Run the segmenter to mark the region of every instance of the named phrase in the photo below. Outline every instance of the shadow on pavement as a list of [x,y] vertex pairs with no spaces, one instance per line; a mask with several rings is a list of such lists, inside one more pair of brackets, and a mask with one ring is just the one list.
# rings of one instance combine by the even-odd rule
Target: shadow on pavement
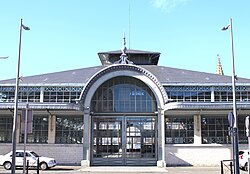
[[[38,170],[40,171],[66,171],[77,170],[81,167],[73,166],[74,167],[70,166],[58,166],[45,170]],[[27,169],[30,171],[36,171],[37,169],[34,167]],[[16,170],[23,170],[23,168],[21,167],[16,167]]]

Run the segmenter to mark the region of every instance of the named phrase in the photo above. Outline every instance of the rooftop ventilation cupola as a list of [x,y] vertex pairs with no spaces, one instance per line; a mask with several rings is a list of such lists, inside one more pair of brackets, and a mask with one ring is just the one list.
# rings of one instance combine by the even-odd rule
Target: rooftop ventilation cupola
[[125,35],[124,33],[123,38],[122,46],[121,50],[105,52],[99,52],[98,55],[102,65],[121,64],[127,64],[146,65],[157,65],[159,60],[160,54],[159,52],[154,52],[138,50],[131,50],[126,48],[126,44]]

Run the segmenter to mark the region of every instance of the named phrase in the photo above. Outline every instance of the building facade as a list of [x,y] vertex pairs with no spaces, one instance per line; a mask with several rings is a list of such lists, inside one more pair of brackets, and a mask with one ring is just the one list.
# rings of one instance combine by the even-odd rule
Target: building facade
[[[233,111],[233,99],[231,77],[227,76],[160,66],[158,64],[160,53],[135,50],[126,50],[125,44],[121,51],[102,52],[97,53],[103,65],[99,66],[26,77],[20,82],[18,98],[17,137],[17,149],[22,149],[24,140],[25,114],[26,110],[32,111],[32,116],[28,124],[31,129],[27,136],[27,149],[34,150],[41,154],[48,154],[53,157],[61,164],[80,164],[84,166],[107,165],[107,166],[120,165],[166,166],[181,165],[210,166],[220,165],[220,160],[232,159],[232,144],[228,129],[229,125],[227,117],[228,113]],[[14,105],[15,79],[0,80],[0,154],[4,154],[12,149],[12,130]],[[239,137],[239,146],[242,150],[247,147],[247,139],[245,131],[245,117],[250,115],[250,79],[238,78],[236,82],[236,94]]]

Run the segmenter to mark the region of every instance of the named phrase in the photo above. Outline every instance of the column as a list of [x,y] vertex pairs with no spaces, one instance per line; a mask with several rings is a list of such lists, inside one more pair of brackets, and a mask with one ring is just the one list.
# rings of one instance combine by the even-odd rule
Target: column
[[194,144],[200,145],[202,142],[201,127],[201,115],[194,115]]
[[215,93],[214,89],[215,91],[214,87],[211,87],[211,102],[215,102],[215,98],[214,91]]
[[164,110],[160,108],[158,110],[158,156],[157,167],[166,167],[165,152],[165,121]]
[[44,87],[41,87],[40,94],[40,102],[43,102],[44,100]]
[[49,116],[48,123],[48,144],[54,144],[55,142],[56,126],[56,115],[49,115],[48,118]]
[[16,144],[19,144],[19,141],[21,129],[21,115],[19,114],[17,114],[17,123],[16,136]]
[[90,111],[89,107],[85,107],[84,110],[84,122],[83,135],[84,139],[83,144],[83,160],[81,162],[81,166],[85,167],[89,167],[90,165],[90,135],[91,129],[90,131],[91,126]]

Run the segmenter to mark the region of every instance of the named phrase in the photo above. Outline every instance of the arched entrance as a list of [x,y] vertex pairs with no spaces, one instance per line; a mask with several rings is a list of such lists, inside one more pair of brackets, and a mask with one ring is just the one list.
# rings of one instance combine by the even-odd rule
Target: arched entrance
[[157,154],[156,150],[157,142],[157,136],[156,129],[157,117],[156,113],[157,109],[157,103],[154,95],[150,89],[141,81],[135,78],[124,76],[120,76],[111,79],[103,83],[95,92],[91,101],[92,123],[91,150],[93,148],[91,155],[91,165],[156,165],[157,159]]
[[[159,167],[165,167],[165,143],[164,120],[164,106],[168,99],[167,95],[165,90],[156,77],[151,73],[145,69],[137,65],[119,64],[115,64],[104,68],[91,77],[85,85],[80,97],[79,104],[84,114],[84,125],[83,158],[81,162],[81,166],[100,165],[157,165]],[[154,149],[154,157],[150,159],[148,155],[143,154],[142,156],[148,156],[146,159],[142,158],[139,159],[127,158],[129,156],[126,152],[127,133],[126,132],[127,122],[129,119],[140,118],[150,118],[154,137],[154,146],[147,149]],[[100,141],[102,145],[106,143],[102,143],[101,136],[98,137],[94,136],[102,132],[103,136],[108,134],[112,134],[114,142],[118,142],[117,148],[110,148],[113,149],[120,149],[114,153],[120,158],[108,158],[107,153],[101,157],[102,152],[98,153]],[[118,130],[112,129],[108,126],[104,127],[106,131],[100,131],[102,118],[105,123],[102,125],[108,125],[110,122],[117,126]],[[150,131],[146,131],[146,125],[144,132],[141,130],[141,142],[144,135],[145,143],[148,139],[147,137]],[[107,145],[101,147],[108,150],[110,145],[110,137],[106,136]],[[148,124],[147,121],[137,121],[137,125]],[[128,98],[133,96],[135,97],[133,100]],[[145,96],[151,97],[151,99],[147,98],[145,100]],[[137,151],[133,149],[129,151]]]

